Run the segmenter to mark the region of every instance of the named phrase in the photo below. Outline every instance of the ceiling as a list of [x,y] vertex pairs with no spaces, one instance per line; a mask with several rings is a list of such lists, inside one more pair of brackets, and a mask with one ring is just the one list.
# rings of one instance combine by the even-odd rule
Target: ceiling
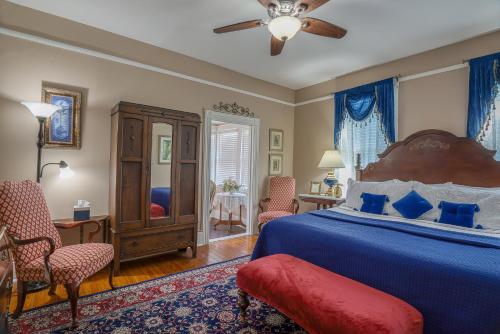
[[255,0],[91,0],[9,0],[14,3],[59,16],[187,55],[264,80],[294,89],[298,89],[364,68],[383,63],[476,36],[500,28],[500,0],[333,0],[307,15],[332,22],[348,30],[344,39],[336,40],[300,32],[287,43],[282,55],[270,57],[270,34],[265,27],[218,35],[212,32],[213,28],[247,20],[267,18],[266,10]]

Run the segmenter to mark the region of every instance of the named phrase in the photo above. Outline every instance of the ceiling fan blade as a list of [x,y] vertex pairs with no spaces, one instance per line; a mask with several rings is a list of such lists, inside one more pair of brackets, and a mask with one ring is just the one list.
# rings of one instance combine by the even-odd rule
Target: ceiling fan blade
[[258,2],[262,4],[265,8],[269,8],[270,5],[278,6],[278,1],[276,0],[258,0]]
[[302,0],[301,2],[300,0],[300,5],[305,5],[306,7],[303,12],[303,13],[307,13],[312,11],[328,2],[330,0]]
[[271,44],[271,56],[275,56],[280,54],[285,44],[285,41],[283,40],[278,39],[273,36],[272,35]]
[[302,31],[309,33],[327,37],[336,38],[342,38],[347,32],[347,30],[335,25],[328,22],[313,18],[303,18],[303,24]]
[[252,21],[248,21],[234,24],[214,29],[213,31],[218,34],[248,29],[260,27],[260,26],[264,24],[262,20],[250,20]]

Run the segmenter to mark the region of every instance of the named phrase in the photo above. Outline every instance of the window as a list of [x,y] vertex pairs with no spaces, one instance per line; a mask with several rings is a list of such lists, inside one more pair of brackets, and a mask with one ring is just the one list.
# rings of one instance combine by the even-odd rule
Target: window
[[217,185],[222,185],[225,180],[230,178],[234,180],[243,187],[243,191],[249,184],[250,134],[250,128],[247,126],[241,126],[230,124],[221,124],[213,127],[211,138],[212,143],[211,148],[211,177]]
[[337,170],[337,176],[341,184],[346,185],[349,178],[355,179],[355,175],[356,157],[359,152],[361,155],[361,164],[364,169],[369,162],[374,162],[378,160],[378,154],[383,152],[388,146],[386,137],[382,130],[382,125],[379,117],[376,112],[372,112],[366,120],[359,122],[354,121],[348,117],[344,122],[344,126],[341,133],[339,149],[346,168]]
[[483,139],[479,141],[482,145],[491,150],[496,150],[495,160],[500,161],[500,94],[498,94],[491,114],[491,119],[485,131]]

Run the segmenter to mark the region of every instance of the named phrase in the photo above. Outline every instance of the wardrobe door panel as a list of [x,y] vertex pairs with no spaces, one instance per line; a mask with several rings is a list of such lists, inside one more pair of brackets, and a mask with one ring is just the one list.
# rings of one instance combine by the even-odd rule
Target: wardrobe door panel
[[191,163],[189,164],[181,163],[181,167],[180,194],[180,215],[183,216],[190,215],[194,215],[196,211],[195,203],[196,185],[196,165]]
[[182,125],[181,154],[181,160],[188,160],[192,161],[196,160],[197,152],[197,127],[188,125]]
[[190,122],[181,122],[180,127],[179,149],[181,158],[178,162],[179,174],[178,193],[178,214],[176,223],[197,223],[197,205],[198,153],[199,134],[198,125]]
[[122,148],[121,153],[122,159],[127,159],[131,158],[142,159],[143,155],[143,140],[144,124],[144,120],[130,117],[125,117],[122,121]]
[[141,192],[142,164],[141,162],[122,162],[122,177],[121,198],[122,202],[121,209],[121,216],[122,222],[133,222],[140,221],[142,216],[142,212],[140,196]]
[[145,226],[145,197],[147,168],[148,170],[147,151],[147,117],[124,113],[121,116],[121,128],[120,145],[121,149],[119,186],[120,200],[120,230],[124,231],[142,228]]

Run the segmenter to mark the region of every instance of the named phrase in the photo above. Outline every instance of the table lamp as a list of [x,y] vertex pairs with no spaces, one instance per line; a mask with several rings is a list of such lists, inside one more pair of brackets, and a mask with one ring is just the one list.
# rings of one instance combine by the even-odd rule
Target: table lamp
[[[326,193],[327,196],[334,196],[339,199],[342,195],[342,190],[339,184],[337,179],[335,177],[334,172],[335,168],[344,168],[345,166],[340,155],[339,151],[335,150],[326,150],[321,160],[318,165],[318,168],[325,169],[329,169],[328,173],[326,177],[323,181],[329,187]],[[335,184],[335,190],[333,187]]]

